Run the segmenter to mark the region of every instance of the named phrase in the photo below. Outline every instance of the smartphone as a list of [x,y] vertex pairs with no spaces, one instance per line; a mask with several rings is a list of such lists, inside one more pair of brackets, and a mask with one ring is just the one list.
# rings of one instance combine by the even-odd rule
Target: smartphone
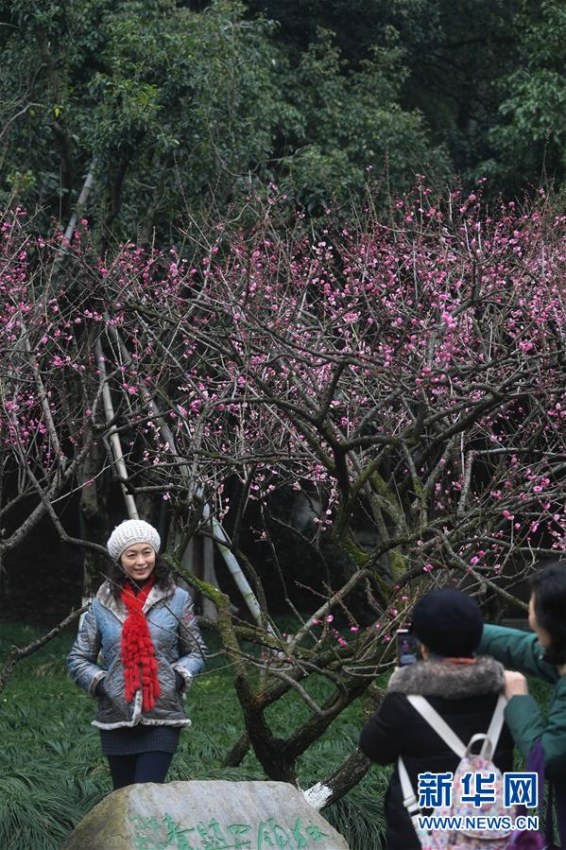
[[396,635],[397,657],[397,662],[399,667],[407,666],[416,662],[419,658],[419,643],[415,636],[410,633],[408,629],[399,629]]

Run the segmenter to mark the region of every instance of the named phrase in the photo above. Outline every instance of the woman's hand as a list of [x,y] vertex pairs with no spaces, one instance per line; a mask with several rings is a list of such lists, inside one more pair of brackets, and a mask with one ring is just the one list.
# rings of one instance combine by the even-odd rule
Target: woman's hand
[[504,670],[504,695],[508,700],[517,695],[524,695],[528,694],[528,686],[527,681],[524,675],[515,671]]

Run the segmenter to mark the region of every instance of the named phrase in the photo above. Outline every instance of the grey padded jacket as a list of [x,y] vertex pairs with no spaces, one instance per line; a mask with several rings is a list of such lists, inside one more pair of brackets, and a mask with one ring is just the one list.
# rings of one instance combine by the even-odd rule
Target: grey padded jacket
[[[142,694],[139,690],[130,704],[126,702],[124,694],[124,676],[121,658],[121,643],[122,627],[128,613],[122,602],[114,597],[111,584],[106,581],[99,589],[85,616],[67,660],[67,667],[74,682],[93,697],[99,683],[104,680],[103,694],[98,700],[98,710],[93,725],[102,729],[114,729],[135,726],[139,723],[149,725],[188,726],[190,722],[183,708],[183,696],[204,665],[206,646],[198,628],[190,595],[187,591],[172,584],[166,590],[153,586],[143,607],[146,616],[157,662],[160,693],[153,710],[142,712]],[[186,684],[180,691],[177,686],[176,670],[183,678]]]

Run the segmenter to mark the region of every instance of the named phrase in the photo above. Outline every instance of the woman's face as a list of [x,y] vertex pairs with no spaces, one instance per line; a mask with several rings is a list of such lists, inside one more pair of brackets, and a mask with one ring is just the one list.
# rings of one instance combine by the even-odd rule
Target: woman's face
[[156,555],[155,551],[151,545],[147,543],[141,543],[128,546],[120,556],[120,563],[124,571],[128,577],[138,583],[146,581],[152,573],[155,567]]
[[534,593],[530,596],[528,612],[528,621],[530,627],[537,635],[540,645],[546,649],[550,647],[551,643],[551,637],[548,631],[539,625],[537,621],[535,609],[535,597]]

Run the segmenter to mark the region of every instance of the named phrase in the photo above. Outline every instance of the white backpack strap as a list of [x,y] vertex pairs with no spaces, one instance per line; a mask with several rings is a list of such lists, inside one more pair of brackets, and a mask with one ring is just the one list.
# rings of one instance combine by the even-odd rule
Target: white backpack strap
[[[481,755],[492,758],[497,746],[503,725],[504,721],[504,710],[507,702],[504,695],[500,694],[488,729],[486,735],[486,739],[481,751]],[[487,752],[489,744],[491,747],[491,753]]]
[[424,697],[416,695],[407,695],[407,699],[415,709],[429,724],[452,750],[462,759],[466,753],[467,748],[446,722]]
[[418,804],[418,799],[415,794],[405,764],[400,756],[397,763],[400,781],[403,797],[403,804],[409,815],[417,832],[418,828],[417,823],[417,817],[420,811]]
[[[469,750],[470,744],[467,748],[445,721],[424,697],[416,695],[407,695],[408,701],[442,738],[445,742],[460,758],[464,757]],[[482,738],[484,741],[480,755],[491,758],[497,746],[503,725],[506,700],[503,694],[500,694],[486,734],[474,736],[473,741]]]

